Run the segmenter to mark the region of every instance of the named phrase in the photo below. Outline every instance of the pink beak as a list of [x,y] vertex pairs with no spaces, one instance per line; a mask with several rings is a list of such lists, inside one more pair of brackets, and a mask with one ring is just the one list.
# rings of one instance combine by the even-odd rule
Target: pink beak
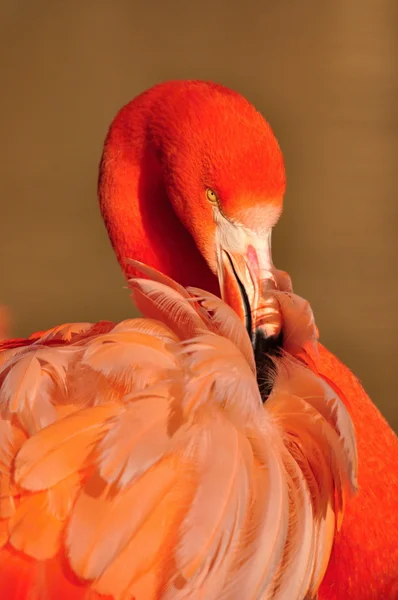
[[281,331],[282,322],[279,304],[274,295],[268,292],[277,289],[277,285],[274,273],[275,272],[270,254],[264,256],[264,247],[261,256],[256,248],[252,245],[248,245],[244,253],[240,253],[229,250],[221,249],[221,268],[219,272],[220,285],[222,297],[235,311],[245,324],[253,345],[260,330],[265,338],[276,338]]

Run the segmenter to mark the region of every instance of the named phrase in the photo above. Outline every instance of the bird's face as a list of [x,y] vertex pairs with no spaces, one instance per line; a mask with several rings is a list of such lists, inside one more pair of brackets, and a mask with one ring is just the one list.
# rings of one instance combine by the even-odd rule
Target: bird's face
[[285,188],[285,175],[283,158],[276,139],[264,118],[241,96],[218,86],[193,85],[179,90],[177,95],[170,97],[152,133],[156,145],[159,139],[160,157],[164,164],[165,182],[169,197],[176,213],[190,233],[213,273],[218,275],[222,296],[246,322],[249,333],[253,333],[252,320],[262,305],[262,288],[275,285],[271,252],[271,232],[282,211],[282,201]]

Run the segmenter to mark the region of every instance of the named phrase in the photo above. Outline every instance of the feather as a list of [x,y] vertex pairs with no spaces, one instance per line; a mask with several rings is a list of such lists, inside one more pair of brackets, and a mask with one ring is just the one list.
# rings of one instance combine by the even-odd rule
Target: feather
[[296,462],[304,476],[307,484],[313,506],[314,538],[314,564],[311,581],[308,590],[308,594],[311,598],[319,587],[324,575],[330,555],[335,531],[334,497],[334,485],[328,463],[325,456],[319,452],[319,448],[314,440],[309,435],[295,435],[286,430],[285,444],[291,456]]
[[74,340],[74,338],[81,336],[81,334],[87,333],[93,327],[93,323],[67,323],[50,329],[42,333],[38,339],[38,343],[42,344],[47,342],[51,340],[60,340],[70,342]]
[[285,292],[291,293],[293,289],[291,279],[288,273],[284,271],[276,269],[273,269],[272,273],[274,275],[278,290]]
[[130,282],[133,291],[133,295],[137,308],[148,318],[160,320],[176,334],[181,339],[187,339],[202,332],[206,329],[205,323],[183,295],[175,290],[168,287],[164,284],[142,279],[135,279]]
[[122,332],[138,332],[152,336],[164,342],[178,342],[179,340],[173,331],[161,322],[154,319],[140,318],[135,318],[120,322],[112,329],[112,333],[115,334]]
[[271,293],[276,297],[279,304],[282,315],[283,325],[283,337],[284,335],[283,347],[285,351],[294,355],[299,355],[307,346],[316,354],[317,348],[318,331],[315,325],[314,316],[310,304],[302,298],[292,293],[286,292],[275,291]]
[[16,549],[38,560],[45,560],[55,555],[59,548],[60,544],[60,537],[64,524],[46,507],[47,495],[45,491],[26,498],[25,498],[9,521],[9,542]]
[[311,583],[315,556],[315,538],[316,530],[314,526],[314,515],[310,493],[303,474],[295,460],[290,456],[288,452],[284,452],[284,462],[287,482],[289,490],[289,525],[283,559],[279,569],[278,578],[274,581],[275,590],[272,596],[273,600],[281,600],[293,598],[304,598]]
[[61,535],[65,526],[65,521],[69,515],[73,502],[80,487],[79,477],[74,473],[45,492],[40,492],[24,498],[9,521],[9,541],[13,547],[38,560],[46,560],[53,557],[59,550],[62,542]]
[[[163,490],[155,502],[148,498],[145,491],[141,499],[132,505],[133,515],[140,515],[143,504],[147,499],[145,519],[129,542],[116,558],[112,564],[101,576],[97,581],[95,587],[104,594],[111,589],[114,594],[121,593],[124,598],[133,598],[145,600],[157,600],[164,597],[163,591],[175,568],[173,561],[173,553],[176,543],[176,531],[182,513],[192,494],[189,474],[179,467],[179,476],[171,486]],[[155,491],[155,485],[151,483],[151,488]]]
[[17,491],[13,482],[11,472],[7,472],[3,473],[0,473],[0,519],[5,519],[10,517],[14,514],[15,510],[15,496],[17,495]]
[[233,344],[239,348],[249,365],[252,371],[256,369],[251,341],[248,335],[245,327],[233,309],[219,298],[208,292],[205,293],[197,288],[189,287],[188,291],[211,316],[211,322],[215,332],[224,337],[228,338]]
[[[96,589],[102,593],[122,594],[133,581],[153,564],[161,546],[169,543],[168,534],[184,504],[183,498],[189,486],[183,478],[184,471],[174,457],[170,457],[158,463],[132,484],[122,489],[116,494],[98,475],[94,475],[86,484],[75,504],[67,531],[67,545],[71,564],[76,573],[83,578],[96,580]],[[124,557],[127,553],[129,568],[126,568]]]
[[20,448],[26,439],[25,433],[19,428],[14,425],[8,420],[0,419],[0,473],[8,473],[11,469],[14,458]]
[[[185,360],[185,365],[189,370],[190,376],[186,383],[186,394],[184,402],[188,405],[195,399],[201,404],[208,402],[210,398],[224,407],[227,411],[230,419],[235,407],[239,406],[237,420],[252,420],[262,407],[262,403],[257,384],[252,371],[239,349],[228,339],[209,333],[195,338],[182,344],[178,351]],[[201,381],[207,385],[201,390],[201,396],[197,392]]]
[[[85,403],[92,404],[107,403],[119,393],[119,400],[122,402],[126,400],[126,395],[144,390],[148,385],[152,385],[160,380],[172,377],[177,365],[175,356],[169,350],[170,342],[139,331],[118,331],[89,340],[80,365],[86,367],[95,372],[96,376],[82,373],[82,377],[78,377],[74,385],[78,390],[82,387],[82,394],[86,394]],[[87,384],[87,378],[92,379],[93,383],[88,389]]]
[[[285,429],[304,441],[307,435],[314,441],[316,455],[323,455],[326,460],[327,469],[331,472],[333,478],[337,496],[335,510],[338,520],[341,516],[344,508],[344,495],[353,493],[351,482],[353,474],[346,463],[344,451],[340,440],[337,434],[327,422],[309,405],[302,399],[296,396],[284,395],[280,393],[274,401],[278,404],[279,420]],[[306,447],[306,455],[311,447],[307,442]]]
[[110,419],[120,412],[120,407],[116,405],[104,405],[81,410],[73,413],[43,429],[25,442],[15,459],[15,480],[21,486],[30,491],[39,491],[51,487],[84,467],[95,445],[111,425]]
[[[273,429],[269,430],[267,422],[260,418],[259,428],[255,427],[246,430],[246,434],[251,444],[255,461],[254,477],[251,489],[250,509],[251,515],[242,531],[240,544],[236,552],[236,558],[231,570],[231,574],[220,596],[220,600],[226,600],[234,597],[234,591],[239,590],[239,598],[254,600],[258,598],[268,598],[270,590],[284,551],[288,529],[289,511],[288,492],[281,454],[283,448]],[[266,430],[269,435],[263,436]]]
[[0,410],[7,418],[16,413],[21,424],[28,432],[33,433],[53,422],[56,418],[56,411],[53,405],[65,399],[66,391],[66,372],[72,360],[76,359],[78,349],[72,347],[55,349],[38,346],[30,346],[24,353],[13,356],[3,367],[3,372],[7,372],[0,390]]
[[14,496],[18,493],[12,478],[12,469],[15,456],[26,439],[25,433],[8,421],[0,419],[0,519],[9,518],[15,511],[15,507]]
[[7,369],[16,355],[26,352],[26,346],[22,345],[18,345],[9,348],[5,347],[6,343],[0,344],[0,386],[7,372]]
[[[114,418],[111,428],[101,441],[98,447],[99,474],[109,484],[116,484],[123,487],[131,483],[134,478],[138,477],[148,469],[170,449],[172,430],[179,426],[181,419],[174,410],[168,387],[162,386],[154,389],[145,394],[140,394],[133,398],[122,412]],[[170,427],[170,421],[174,417],[173,428]]]
[[[184,298],[189,298],[189,292],[185,288],[175,281],[166,275],[153,268],[148,265],[134,259],[128,258],[125,262],[130,265],[138,272],[146,276],[150,280],[162,284],[171,289],[177,292]],[[130,280],[134,287],[134,282],[140,278],[135,277]]]
[[[217,585],[212,585],[212,594],[206,593],[206,598],[218,598],[227,574],[224,565],[232,560],[247,510],[249,494],[249,476],[252,459],[250,446],[244,436],[217,410],[201,418],[198,416],[190,430],[190,435],[183,452],[193,463],[199,481],[193,501],[179,529],[180,541],[176,553],[176,564],[178,571],[187,581],[187,591],[183,588],[179,594],[175,589],[170,597],[178,599],[181,594],[194,593],[207,578],[217,580]],[[215,595],[214,586],[218,590]]]
[[123,376],[129,368],[140,367],[146,365],[166,370],[174,368],[176,363],[174,358],[167,348],[167,343],[148,334],[139,332],[122,331],[115,333],[110,333],[91,340],[82,358],[82,362],[106,376],[110,376],[116,379]]
[[285,355],[278,363],[278,376],[274,381],[273,396],[268,406],[271,411],[273,406],[278,407],[278,401],[273,399],[278,396],[280,391],[289,393],[300,397],[316,411],[335,431],[339,439],[345,456],[342,461],[352,492],[356,491],[357,486],[356,479],[358,464],[355,434],[351,419],[345,406],[337,394],[325,381],[318,377],[300,363],[291,359]]
[[[39,334],[4,351],[0,369],[0,489],[0,557],[12,556],[11,547],[32,560],[30,591],[49,586],[48,593],[68,590],[91,594],[108,594],[121,600],[180,600],[192,598],[211,600],[295,600],[315,596],[330,556],[335,524],[341,521],[345,499],[355,488],[356,454],[354,430],[337,392],[288,353],[301,357],[308,343],[317,344],[312,313],[304,301],[286,292],[273,292],[280,302],[286,340],[285,352],[272,363],[274,385],[266,404],[262,403],[256,379],[253,354],[246,330],[232,310],[216,297],[195,288],[185,289],[157,272],[154,281],[135,279],[131,283],[139,308],[150,317],[118,323],[70,324]],[[65,575],[52,576],[63,567],[77,580],[77,589]],[[152,271],[144,268],[144,274],[152,277]]]
[[6,417],[16,413],[22,425],[28,432],[32,433],[53,422],[56,418],[55,410],[51,401],[51,393],[53,385],[53,379],[42,369],[37,352],[31,352],[18,359],[12,366],[5,377],[0,394],[0,410]]

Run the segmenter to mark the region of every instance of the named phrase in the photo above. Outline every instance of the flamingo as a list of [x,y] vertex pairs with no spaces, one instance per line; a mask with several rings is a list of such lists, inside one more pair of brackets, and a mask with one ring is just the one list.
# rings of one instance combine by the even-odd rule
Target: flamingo
[[23,339],[2,342],[0,357],[0,596],[12,600],[48,598],[96,600],[102,598],[146,600],[168,599],[362,599],[397,598],[397,439],[352,373],[320,344],[310,304],[293,293],[289,275],[274,268],[271,256],[271,232],[281,213],[285,182],[283,156],[268,123],[242,96],[222,86],[200,81],[164,82],[137,97],[117,114],[106,139],[99,175],[99,203],[113,248],[130,284],[134,301],[144,317],[117,322],[65,324]]

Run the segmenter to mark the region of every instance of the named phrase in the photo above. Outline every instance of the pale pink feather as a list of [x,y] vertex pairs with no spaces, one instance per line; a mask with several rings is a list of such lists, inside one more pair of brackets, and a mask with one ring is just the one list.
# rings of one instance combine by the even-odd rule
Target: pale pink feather
[[232,308],[216,296],[208,292],[205,293],[197,288],[189,287],[188,290],[193,297],[206,311],[210,316],[210,322],[216,333],[231,340],[240,350],[254,373],[256,368],[250,339],[244,325]]
[[8,526],[0,529],[0,545],[16,549],[40,562],[58,555],[87,586],[87,590],[112,595],[115,599],[158,600],[234,600],[295,600],[314,596],[323,576],[331,548],[335,524],[341,520],[345,499],[355,488],[356,464],[355,435],[348,415],[336,393],[291,356],[305,351],[306,344],[316,345],[316,331],[310,306],[289,291],[269,292],[280,304],[285,340],[285,353],[275,360],[272,370],[273,388],[264,406],[260,398],[249,337],[236,315],[221,300],[197,289],[186,290],[166,277],[142,265],[134,265],[153,280],[134,279],[131,283],[138,307],[147,317],[115,324],[70,324],[39,334],[18,349],[5,350],[0,356],[0,508]]

